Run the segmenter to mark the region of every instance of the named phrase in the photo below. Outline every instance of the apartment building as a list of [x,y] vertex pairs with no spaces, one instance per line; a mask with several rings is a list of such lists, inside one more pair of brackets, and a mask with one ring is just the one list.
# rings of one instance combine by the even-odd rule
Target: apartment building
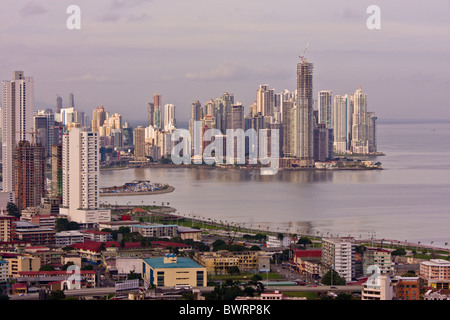
[[37,257],[27,256],[18,255],[13,257],[7,258],[4,260],[8,261],[9,266],[9,270],[8,273],[10,278],[15,278],[19,276],[19,272],[30,271],[38,271],[41,266],[41,259]]
[[141,234],[142,236],[147,237],[164,238],[164,237],[168,238],[172,238],[178,235],[177,230],[178,226],[176,225],[164,225],[152,224],[150,225],[132,225],[131,228],[131,232],[137,232]]
[[420,300],[420,294],[419,277],[401,277],[397,276],[392,279],[392,283],[394,288],[394,295],[395,299],[400,300]]
[[270,255],[264,253],[259,251],[252,251],[232,252],[223,250],[225,251],[209,252],[198,252],[195,257],[196,261],[200,264],[204,266],[209,274],[220,275],[227,274],[230,267],[238,267],[241,272],[250,272],[254,273],[261,272],[266,272],[270,270]]
[[13,222],[15,219],[15,217],[7,215],[0,215],[0,242],[9,242],[13,240],[15,225]]
[[391,257],[391,251],[382,249],[375,248],[377,249],[368,248],[363,254],[362,258],[363,262],[363,273],[366,277],[373,273],[368,267],[374,266],[378,267],[379,273],[384,274],[389,273],[393,271],[393,265]]
[[323,272],[325,273],[332,269],[334,270],[342,277],[348,282],[353,280],[351,279],[355,277],[355,248],[354,239],[350,237],[346,237],[342,238],[323,238],[322,245],[322,257],[321,261],[324,266]]
[[429,286],[435,289],[449,289],[450,279],[450,261],[445,260],[441,259],[432,259],[428,261],[422,261],[420,265],[420,277],[427,281]]
[[393,300],[393,288],[391,285],[391,278],[387,275],[381,275],[378,277],[373,279],[369,278],[365,284],[361,294],[361,300]]

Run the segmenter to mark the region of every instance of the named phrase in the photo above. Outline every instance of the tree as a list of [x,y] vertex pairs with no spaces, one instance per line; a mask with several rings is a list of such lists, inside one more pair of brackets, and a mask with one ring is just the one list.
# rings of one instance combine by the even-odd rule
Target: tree
[[230,279],[228,279],[219,285],[217,285],[211,293],[206,295],[205,298],[208,300],[235,300],[236,297],[242,295],[244,291],[240,288],[240,284],[239,281],[234,281]]
[[55,268],[52,266],[48,264],[44,264],[46,265],[41,266],[39,270],[40,271],[55,271]]
[[231,275],[236,275],[240,274],[240,270],[239,270],[238,266],[232,266],[227,268],[227,273]]
[[12,202],[8,202],[6,208],[8,215],[10,215],[16,217],[18,219],[20,219],[21,214],[17,206]]
[[351,294],[345,293],[339,293],[335,299],[336,300],[352,300],[353,296]]
[[55,290],[57,291],[52,291],[48,297],[48,300],[63,300],[65,297],[64,291],[62,290]]
[[325,274],[322,279],[321,283],[325,285],[344,285],[346,284],[346,280],[339,275],[335,270],[331,270]]
[[69,266],[74,265],[75,265],[73,261],[70,261],[66,263],[61,269],[64,271],[65,271],[67,270]]
[[402,256],[406,255],[406,250],[403,248],[399,248],[391,252],[391,255],[394,256]]
[[306,245],[311,244],[312,244],[312,242],[309,238],[305,237],[301,237],[297,242],[298,245],[303,245],[301,246],[306,247]]
[[133,271],[132,269],[127,276],[127,280],[140,279],[141,277],[142,276],[138,273],[135,273],[134,269]]

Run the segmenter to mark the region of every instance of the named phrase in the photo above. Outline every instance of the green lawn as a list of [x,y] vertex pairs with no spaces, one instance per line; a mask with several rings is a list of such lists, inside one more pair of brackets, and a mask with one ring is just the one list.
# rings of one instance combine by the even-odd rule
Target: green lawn
[[306,297],[308,301],[309,300],[315,300],[319,298],[315,292],[283,292],[284,295],[291,297]]

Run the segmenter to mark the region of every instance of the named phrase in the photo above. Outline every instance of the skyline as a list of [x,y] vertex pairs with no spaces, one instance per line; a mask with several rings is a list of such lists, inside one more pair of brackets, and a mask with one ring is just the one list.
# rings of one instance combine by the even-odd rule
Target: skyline
[[226,3],[194,1],[186,8],[181,1],[164,2],[140,0],[130,1],[76,1],[81,9],[81,30],[68,30],[65,25],[68,15],[65,8],[72,3],[64,1],[47,1],[42,4],[35,1],[13,1],[0,15],[0,53],[0,75],[3,81],[9,79],[13,70],[23,70],[35,79],[35,109],[55,108],[57,94],[63,98],[63,106],[67,107],[70,92],[75,95],[75,108],[90,115],[97,105],[102,105],[110,112],[120,112],[131,124],[146,118],[147,102],[152,102],[154,91],[162,94],[162,104],[174,104],[177,111],[177,120],[181,123],[189,121],[191,103],[198,99],[202,105],[226,92],[233,93],[246,109],[256,100],[256,92],[260,84],[267,84],[278,93],[286,89],[295,91],[296,75],[295,66],[307,43],[306,58],[315,65],[313,96],[322,90],[331,90],[334,96],[354,92],[360,85],[368,96],[368,108],[376,112],[379,119],[449,119],[447,90],[450,80],[449,43],[441,40],[450,36],[448,17],[450,6],[449,1],[436,1],[431,8],[421,3],[378,1],[381,11],[381,30],[369,30],[366,26],[368,2],[344,1],[319,5],[309,1],[287,1],[274,3],[249,1],[244,3],[230,1]]

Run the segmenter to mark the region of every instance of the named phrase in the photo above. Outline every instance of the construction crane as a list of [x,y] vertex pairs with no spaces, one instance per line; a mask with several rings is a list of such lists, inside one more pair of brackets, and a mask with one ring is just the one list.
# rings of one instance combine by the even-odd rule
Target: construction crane
[[39,132],[38,131],[34,131],[34,128],[31,128],[32,131],[24,131],[20,130],[16,131],[16,133],[20,133],[31,134],[31,138],[32,138],[31,144],[34,145],[35,143],[35,135],[38,136],[39,134]]
[[304,50],[302,55],[299,55],[299,58],[300,56],[302,63],[305,59],[304,58],[307,50],[309,46],[309,44],[308,42]]

